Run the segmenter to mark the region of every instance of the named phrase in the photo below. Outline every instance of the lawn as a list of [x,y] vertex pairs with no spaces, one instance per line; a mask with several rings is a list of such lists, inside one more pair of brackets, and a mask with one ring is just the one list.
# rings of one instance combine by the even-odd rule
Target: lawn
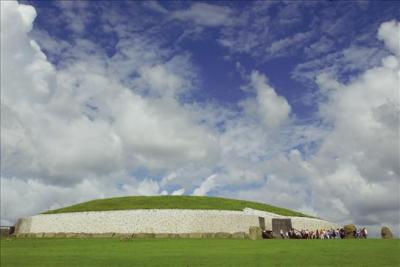
[[197,239],[135,239],[128,241],[121,241],[117,239],[23,239],[1,240],[1,266],[156,266],[400,266],[400,240],[261,240],[255,241],[249,240]]
[[225,210],[242,210],[245,208],[251,208],[287,216],[312,217],[301,213],[283,208],[256,202],[223,198],[199,196],[130,196],[124,197],[102,199],[98,199],[55,210],[46,211],[45,214],[71,212],[95,211],[118,210],[143,209],[192,209]]

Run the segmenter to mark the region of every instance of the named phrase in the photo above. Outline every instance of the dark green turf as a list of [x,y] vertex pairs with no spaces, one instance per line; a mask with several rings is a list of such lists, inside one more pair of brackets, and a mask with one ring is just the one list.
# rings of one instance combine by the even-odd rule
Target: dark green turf
[[137,239],[129,241],[121,241],[117,239],[14,239],[10,241],[1,240],[1,266],[41,266],[45,267],[68,266],[400,266],[400,259],[399,254],[400,240],[261,240],[257,241],[245,240],[222,240],[210,239],[206,240],[182,239]]
[[45,212],[45,214],[71,212],[93,211],[116,210],[143,209],[197,209],[220,210],[242,210],[247,207],[259,210],[266,211],[282,215],[289,216],[312,217],[301,213],[283,208],[273,206],[261,203],[239,200],[222,198],[210,197],[188,196],[131,196],[127,197],[123,197],[104,199],[98,199],[59,209]]

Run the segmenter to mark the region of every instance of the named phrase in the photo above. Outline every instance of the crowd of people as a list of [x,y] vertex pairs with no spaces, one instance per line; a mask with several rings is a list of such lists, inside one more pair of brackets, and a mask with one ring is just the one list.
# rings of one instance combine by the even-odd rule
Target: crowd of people
[[[284,232],[281,228],[280,233],[280,234],[283,239],[343,239],[345,236],[345,231],[342,227],[341,229],[322,229],[314,231],[304,230],[299,231],[294,229],[288,230],[290,231]],[[368,234],[367,230],[365,227],[358,230],[354,230],[352,234],[354,238],[362,238],[366,239]]]

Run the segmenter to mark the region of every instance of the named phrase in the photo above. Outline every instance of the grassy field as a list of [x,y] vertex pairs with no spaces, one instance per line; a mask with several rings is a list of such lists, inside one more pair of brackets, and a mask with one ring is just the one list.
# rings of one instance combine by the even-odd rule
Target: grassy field
[[220,210],[241,210],[247,207],[259,210],[266,211],[282,215],[289,216],[312,217],[301,213],[291,210],[260,203],[240,200],[211,197],[188,196],[131,196],[127,197],[123,197],[94,200],[55,210],[46,211],[45,214],[71,212],[94,211],[117,210],[142,209],[197,209]]
[[121,241],[117,239],[14,239],[10,241],[1,240],[1,266],[109,266],[400,266],[400,240],[265,240],[253,241],[249,240],[197,239],[136,239],[128,241]]

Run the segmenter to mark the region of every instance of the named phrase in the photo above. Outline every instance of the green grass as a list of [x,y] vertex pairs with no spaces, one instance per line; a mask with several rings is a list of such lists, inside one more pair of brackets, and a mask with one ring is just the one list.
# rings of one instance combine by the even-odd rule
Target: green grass
[[198,239],[136,239],[129,241],[121,241],[117,239],[12,239],[11,241],[1,240],[1,266],[53,266],[192,266],[329,266],[400,266],[399,247],[400,249],[400,240],[264,240],[254,241],[248,240]]
[[130,196],[128,197],[123,197],[103,199],[98,199],[59,209],[47,211],[46,214],[72,212],[93,211],[118,210],[141,209],[192,209],[225,210],[241,210],[245,208],[250,208],[274,213],[287,216],[312,217],[302,213],[283,208],[255,202],[231,199],[211,197],[187,196]]

